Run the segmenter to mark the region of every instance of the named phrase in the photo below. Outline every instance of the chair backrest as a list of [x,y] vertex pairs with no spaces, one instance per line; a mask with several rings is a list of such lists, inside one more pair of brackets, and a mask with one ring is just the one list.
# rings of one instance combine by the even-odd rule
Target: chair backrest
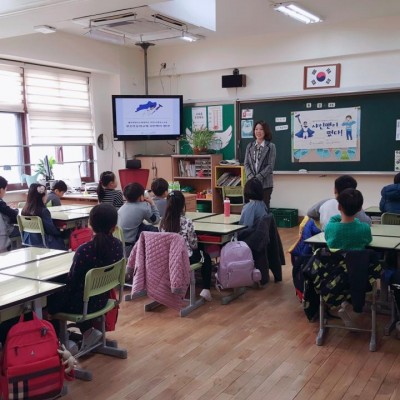
[[125,255],[125,241],[123,231],[121,227],[117,225],[114,230],[113,235],[113,236],[121,241],[123,246],[124,252]]
[[231,206],[240,205],[244,205],[244,197],[243,193],[244,193],[243,187],[239,186],[224,186],[222,187],[222,191],[223,199],[224,199],[228,197],[230,199],[231,205]]
[[22,182],[26,181],[28,188],[29,188],[32,183],[37,183],[38,178],[40,174],[41,173],[36,173],[35,175],[31,175],[23,174],[21,175],[22,181]]
[[120,169],[119,172],[119,177],[122,190],[130,183],[135,183],[133,182],[140,183],[145,189],[148,187],[149,169]]
[[23,208],[25,206],[26,202],[18,202],[17,207],[18,208]]
[[381,217],[381,222],[382,224],[395,225],[400,225],[400,214],[385,212],[387,213],[383,213]]
[[115,263],[104,267],[94,268],[90,270],[86,273],[83,297],[84,304],[83,315],[87,314],[89,299],[94,296],[105,293],[118,286],[119,286],[119,302],[122,298],[122,293],[125,280],[125,270],[126,260],[124,258]]
[[17,220],[21,236],[22,244],[28,245],[24,242],[24,238],[23,234],[24,232],[29,233],[36,233],[41,235],[44,247],[47,247],[45,236],[45,233],[43,225],[42,220],[39,216],[26,216],[18,215]]

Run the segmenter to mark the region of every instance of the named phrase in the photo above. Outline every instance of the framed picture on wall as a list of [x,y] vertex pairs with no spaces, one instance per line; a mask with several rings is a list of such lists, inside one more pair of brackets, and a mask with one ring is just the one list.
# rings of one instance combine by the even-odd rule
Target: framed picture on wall
[[304,89],[335,88],[340,87],[340,80],[341,64],[331,64],[327,65],[304,66]]

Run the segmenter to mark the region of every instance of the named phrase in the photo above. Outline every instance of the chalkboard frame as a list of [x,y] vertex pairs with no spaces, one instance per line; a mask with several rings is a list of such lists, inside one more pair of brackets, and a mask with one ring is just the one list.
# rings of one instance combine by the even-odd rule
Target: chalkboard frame
[[[396,127],[400,120],[400,89],[381,90],[346,93],[311,95],[248,100],[237,101],[237,139],[238,157],[240,161],[244,161],[245,148],[252,139],[241,139],[241,120],[242,110],[253,109],[253,118],[254,122],[261,119],[269,123],[273,132],[273,140],[277,149],[277,156],[275,171],[295,173],[301,170],[316,173],[320,172],[335,173],[351,172],[356,173],[379,173],[386,174],[395,172],[395,150],[400,150],[400,141],[396,141]],[[286,131],[275,132],[275,118],[285,117],[289,125],[291,120],[291,111],[303,111],[328,108],[329,103],[334,103],[336,107],[361,107],[360,156],[360,161],[338,162],[313,162],[307,163],[291,161],[291,127]]]

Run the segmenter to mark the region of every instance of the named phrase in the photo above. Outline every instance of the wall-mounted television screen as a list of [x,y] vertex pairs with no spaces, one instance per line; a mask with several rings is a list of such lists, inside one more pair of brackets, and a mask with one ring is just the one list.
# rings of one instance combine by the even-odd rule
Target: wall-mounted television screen
[[120,141],[135,140],[175,140],[179,138],[182,126],[183,99],[182,95],[112,95],[113,121],[113,126],[114,140]]

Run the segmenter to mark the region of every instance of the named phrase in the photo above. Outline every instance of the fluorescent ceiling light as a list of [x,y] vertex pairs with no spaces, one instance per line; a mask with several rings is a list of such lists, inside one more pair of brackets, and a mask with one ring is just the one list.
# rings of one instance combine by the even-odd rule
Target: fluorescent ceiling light
[[181,39],[189,42],[193,42],[198,40],[199,38],[198,36],[191,34],[187,32],[182,32],[182,34]]
[[56,28],[46,25],[41,25],[37,26],[34,26],[34,30],[37,32],[43,33],[45,34],[54,33],[56,32]]
[[322,19],[314,14],[311,13],[292,3],[280,3],[274,5],[274,10],[278,11],[299,21],[307,24],[312,23],[322,22]]

